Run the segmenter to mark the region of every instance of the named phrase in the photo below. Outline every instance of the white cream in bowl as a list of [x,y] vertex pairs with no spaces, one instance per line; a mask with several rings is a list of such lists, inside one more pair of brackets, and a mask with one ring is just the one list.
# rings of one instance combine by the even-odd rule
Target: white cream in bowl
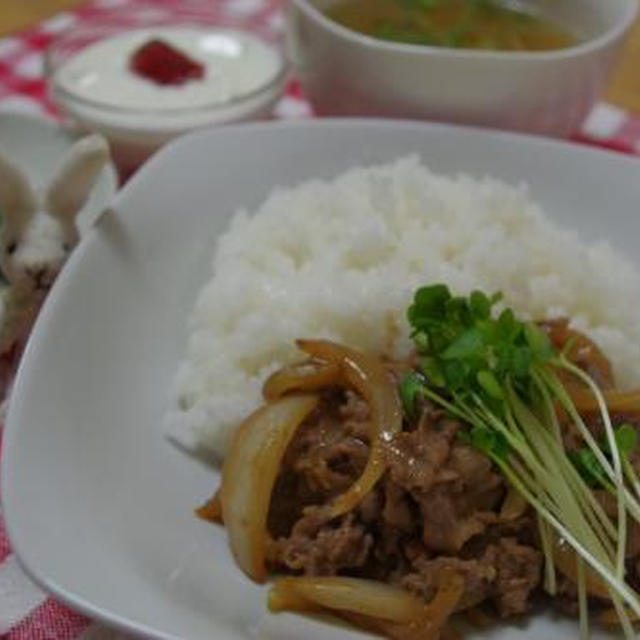
[[[50,76],[50,84],[53,96],[62,111],[85,129],[100,131],[110,137],[119,166],[133,167],[168,140],[186,131],[199,127],[265,117],[282,90],[284,63],[279,52],[252,34],[236,30],[193,26],[161,26],[124,31],[97,40],[68,57],[53,69]],[[204,71],[202,78],[189,79],[180,84],[159,84],[130,70],[130,59],[136,51],[151,40],[162,41],[202,66]]]

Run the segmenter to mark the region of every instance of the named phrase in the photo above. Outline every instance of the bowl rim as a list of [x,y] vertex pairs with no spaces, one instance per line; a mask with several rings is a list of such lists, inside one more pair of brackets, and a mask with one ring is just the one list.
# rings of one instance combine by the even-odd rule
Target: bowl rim
[[387,41],[352,30],[327,17],[311,0],[290,0],[286,17],[290,17],[291,7],[295,7],[302,13],[338,38],[349,41],[366,49],[417,57],[428,55],[435,57],[463,60],[475,59],[503,61],[534,61],[557,60],[580,57],[599,51],[622,39],[638,15],[640,6],[639,0],[621,0],[627,5],[621,17],[614,25],[597,36],[568,47],[558,49],[538,51],[501,51],[478,49],[465,49]]

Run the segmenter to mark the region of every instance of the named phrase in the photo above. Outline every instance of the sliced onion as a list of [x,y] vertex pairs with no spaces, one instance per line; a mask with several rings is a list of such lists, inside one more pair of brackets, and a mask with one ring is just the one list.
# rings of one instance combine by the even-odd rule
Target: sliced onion
[[274,400],[289,392],[296,391],[315,391],[333,385],[342,384],[341,377],[341,370],[339,364],[305,362],[281,368],[270,376],[263,385],[263,396],[268,401]]
[[423,614],[424,618],[422,625],[423,627],[436,630],[442,627],[450,616],[454,611],[464,592],[465,588],[465,582],[463,577],[452,570],[444,570],[440,573],[439,580],[439,586],[435,596],[427,605]]
[[402,428],[402,415],[396,387],[390,375],[377,357],[325,340],[297,340],[299,348],[316,359],[327,363],[339,365],[346,382],[359,392],[369,406],[371,417],[371,431],[370,454],[367,464],[360,478],[345,492],[334,499],[328,507],[332,518],[352,510],[373,488],[384,472],[384,464],[381,453],[383,443],[390,441]]
[[423,640],[436,640],[451,615],[464,592],[464,579],[457,573],[446,571],[441,574],[439,587],[433,599],[428,604],[403,589],[384,583],[356,578],[338,577],[290,577],[278,579],[271,588],[268,605],[273,612],[287,608],[307,612],[315,604],[327,609],[363,628],[380,632],[391,638]]
[[425,610],[425,603],[415,596],[400,588],[380,582],[350,577],[331,577],[306,576],[302,577],[286,577],[277,579],[272,587],[281,599],[288,598],[295,602],[302,599],[334,611],[346,611],[393,622],[404,623],[421,619]]
[[528,504],[521,494],[512,487],[509,487],[507,494],[502,504],[499,516],[500,520],[508,522],[515,520],[524,514],[527,509]]
[[[602,391],[607,407],[610,412],[623,411],[636,411],[640,410],[640,389],[637,388],[629,391],[607,390]],[[596,398],[590,390],[582,389],[567,389],[572,401],[579,412],[592,411],[599,411],[599,406]]]
[[288,611],[309,612],[321,611],[322,607],[312,602],[301,595],[289,585],[287,579],[281,579],[275,581],[271,586],[268,593],[267,604],[269,611],[274,612]]
[[[553,547],[553,557],[556,568],[576,585],[578,583],[577,572],[576,552],[568,544],[556,541]],[[585,565],[584,571],[586,590],[589,595],[605,599],[610,600],[610,590],[606,585],[589,566]]]
[[317,405],[319,399],[314,395],[290,395],[262,407],[249,416],[236,431],[223,466],[220,497],[224,522],[229,533],[230,546],[239,567],[253,580],[263,582],[266,574],[264,561],[267,542],[267,519],[272,490],[280,467],[281,460],[290,441],[298,427]]
[[411,622],[404,624],[386,621],[349,612],[343,611],[337,613],[338,616],[357,627],[361,629],[375,633],[391,640],[461,640],[459,635],[449,627],[446,626],[439,629],[426,629],[418,623]]
[[568,359],[574,362],[588,363],[590,371],[597,372],[597,377],[605,388],[613,386],[614,381],[610,362],[595,342],[580,332],[570,328],[566,320],[542,322],[541,325],[556,348],[562,349],[570,339],[572,343],[567,354]]
[[439,576],[439,586],[435,596],[427,605],[423,605],[419,618],[400,623],[368,617],[369,624],[364,626],[382,633],[386,636],[395,640],[445,640],[445,638],[458,638],[454,631],[446,626],[449,618],[454,612],[464,592],[464,579],[452,570],[444,570]]

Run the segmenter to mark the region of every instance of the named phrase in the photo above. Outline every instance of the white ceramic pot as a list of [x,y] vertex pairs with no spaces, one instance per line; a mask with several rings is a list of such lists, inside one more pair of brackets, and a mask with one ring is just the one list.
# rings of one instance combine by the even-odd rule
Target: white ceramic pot
[[638,0],[532,0],[540,13],[567,28],[580,39],[580,44],[564,49],[541,52],[504,52],[454,49],[387,42],[345,28],[324,15],[325,9],[341,0],[290,0],[287,9],[287,46],[291,62],[317,114],[323,116],[386,116],[423,119],[469,124],[558,136],[567,136],[576,130],[602,91],[618,47],[637,14]]

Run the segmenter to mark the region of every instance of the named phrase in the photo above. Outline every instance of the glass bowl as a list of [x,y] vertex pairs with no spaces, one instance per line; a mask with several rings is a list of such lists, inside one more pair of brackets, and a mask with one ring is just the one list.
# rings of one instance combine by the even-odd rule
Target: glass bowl
[[[196,128],[267,118],[282,92],[285,78],[285,64],[279,49],[257,36],[233,25],[206,19],[206,14],[183,11],[179,14],[155,8],[113,12],[103,15],[92,23],[76,27],[62,34],[47,48],[45,66],[50,94],[61,114],[80,130],[101,132],[110,142],[115,160],[120,170],[126,173],[135,168],[166,142]],[[204,66],[204,78],[173,85],[160,85],[136,74],[129,67],[130,56],[141,46],[154,38],[163,41]]]

